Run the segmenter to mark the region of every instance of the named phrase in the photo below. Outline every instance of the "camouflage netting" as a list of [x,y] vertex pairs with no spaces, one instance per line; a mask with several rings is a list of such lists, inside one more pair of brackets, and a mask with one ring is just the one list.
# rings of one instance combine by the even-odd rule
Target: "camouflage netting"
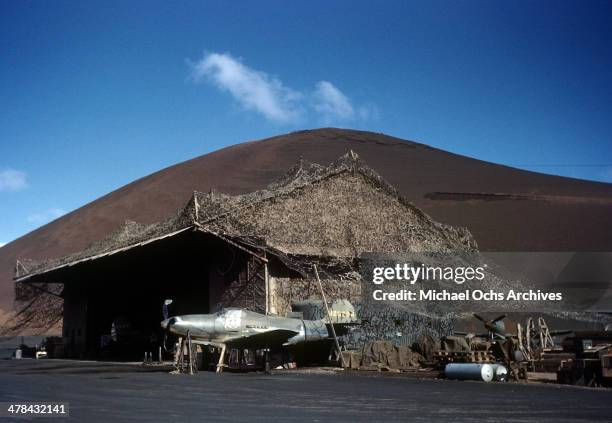
[[247,194],[234,196],[216,193],[195,192],[188,204],[173,217],[152,225],[144,225],[129,221],[112,234],[82,251],[60,258],[38,262],[21,260],[16,268],[16,278],[45,272],[59,266],[131,246],[193,226],[240,241],[270,248],[289,255],[304,255],[346,257],[358,257],[360,252],[367,251],[402,252],[407,251],[430,251],[451,252],[476,251],[477,245],[467,228],[458,228],[436,222],[398,194],[396,190],[359,159],[355,153],[349,152],[327,167],[301,160],[280,179],[262,190]]
[[407,346],[397,346],[390,342],[386,341],[372,341],[365,343],[361,351],[361,365],[359,368],[372,370],[389,369],[411,369],[418,368],[423,364],[425,360],[420,354],[413,351]]
[[264,190],[241,196],[223,196],[197,193],[198,221],[206,229],[232,237],[259,239],[265,240],[266,245],[288,254],[333,257],[358,257],[361,252],[368,251],[400,252],[407,251],[430,251],[451,252],[472,251],[476,249],[476,243],[467,229],[449,226],[434,221],[419,209],[404,199],[376,173],[363,164],[352,151],[326,168],[302,161],[280,180]]
[[5,326],[0,329],[0,336],[19,334],[22,335],[32,335],[43,334],[49,332],[54,333],[61,327],[63,306],[63,300],[59,296],[62,290],[62,284],[42,283],[44,284],[36,284],[36,287],[25,284],[17,284],[16,289],[18,295],[17,300],[19,307],[17,312],[10,316]]
[[[262,190],[247,194],[234,196],[217,193],[195,193],[186,206],[174,216],[151,226],[128,221],[114,233],[83,251],[62,258],[38,262],[19,261],[16,271],[16,279],[39,275],[38,280],[44,280],[45,273],[59,266],[137,245],[185,229],[191,228],[216,235],[254,250],[272,255],[303,278],[279,280],[279,311],[286,311],[291,302],[320,296],[313,286],[313,264],[318,266],[325,289],[330,299],[350,298],[358,304],[360,292],[359,257],[363,252],[411,252],[424,251],[446,253],[472,252],[477,250],[476,242],[468,230],[438,223],[399,195],[397,191],[360,160],[355,153],[349,152],[327,167],[301,160],[281,178]],[[403,345],[424,333],[447,334],[453,325],[447,318],[438,319],[401,310],[389,310],[386,315],[368,315],[367,309],[361,311],[365,329],[348,341],[353,344],[382,337],[397,340],[400,332]],[[40,294],[32,292],[19,298],[26,307]]]

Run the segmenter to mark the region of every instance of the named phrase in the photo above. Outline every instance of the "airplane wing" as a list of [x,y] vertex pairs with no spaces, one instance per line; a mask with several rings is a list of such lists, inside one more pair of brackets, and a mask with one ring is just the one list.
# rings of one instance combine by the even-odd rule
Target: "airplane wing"
[[246,335],[231,339],[225,342],[229,348],[262,348],[268,346],[276,346],[284,344],[289,339],[298,334],[300,332],[284,329],[277,329],[250,335]]

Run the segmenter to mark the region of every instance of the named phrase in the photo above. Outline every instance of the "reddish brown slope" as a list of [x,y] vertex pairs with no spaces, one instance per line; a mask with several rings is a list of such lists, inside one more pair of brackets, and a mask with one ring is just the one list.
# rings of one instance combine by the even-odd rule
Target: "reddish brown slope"
[[[13,297],[12,278],[16,258],[40,258],[61,256],[79,250],[113,230],[126,219],[147,223],[162,219],[183,205],[194,190],[207,191],[211,189],[234,194],[248,192],[262,187],[279,176],[300,157],[327,165],[351,148],[409,199],[439,221],[469,227],[483,250],[531,251],[612,250],[612,185],[532,173],[479,161],[384,135],[358,131],[333,129],[300,132],[232,146],[170,167],[131,183],[55,221],[32,232],[0,249],[0,309],[10,309]],[[520,195],[490,195],[491,193]]]

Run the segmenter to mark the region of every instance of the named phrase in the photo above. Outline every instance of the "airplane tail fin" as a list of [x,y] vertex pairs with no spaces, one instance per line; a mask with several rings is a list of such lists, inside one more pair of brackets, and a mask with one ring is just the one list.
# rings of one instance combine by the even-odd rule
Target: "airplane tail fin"
[[[294,317],[306,320],[319,321],[325,324],[329,323],[325,306],[322,300],[314,299],[292,303],[292,314]],[[331,322],[335,325],[354,325],[360,323],[355,309],[351,302],[345,299],[331,301],[329,305]]]
[[351,328],[360,324],[360,321],[357,317],[356,311],[353,305],[347,300],[335,300],[329,306],[330,319],[326,317],[321,320],[326,324],[329,333],[331,330],[329,320],[332,322],[336,333],[339,336],[347,334]]
[[[329,305],[330,315],[331,320],[334,325],[352,325],[360,323],[355,309],[353,305],[347,300],[335,300]],[[328,322],[327,315],[323,320],[327,323]]]

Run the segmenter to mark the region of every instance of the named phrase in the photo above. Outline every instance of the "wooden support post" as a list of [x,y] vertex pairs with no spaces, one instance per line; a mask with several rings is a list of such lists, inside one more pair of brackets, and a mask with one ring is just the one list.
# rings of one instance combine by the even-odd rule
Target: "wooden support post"
[[216,371],[217,373],[221,373],[223,371],[225,354],[226,350],[226,345],[224,344],[222,344],[221,353],[217,367]]
[[328,319],[335,344],[340,360],[342,367],[346,369],[346,364],[344,360],[336,334],[334,326],[332,321],[330,312],[326,297],[321,283],[316,265],[313,265],[316,277],[321,293],[326,310]]
[[180,370],[179,365],[180,359],[182,352],[183,345],[183,341],[182,337],[179,337],[178,340],[178,344],[179,346],[175,352],[174,362],[174,366],[179,370]]
[[187,354],[189,363],[188,364],[188,372],[191,376],[192,375],[194,374],[193,365],[192,343],[190,333],[191,332],[187,331],[187,346],[188,350]]
[[270,310],[270,293],[269,280],[268,267],[267,262],[264,262],[264,272],[265,294],[265,315],[268,315]]

